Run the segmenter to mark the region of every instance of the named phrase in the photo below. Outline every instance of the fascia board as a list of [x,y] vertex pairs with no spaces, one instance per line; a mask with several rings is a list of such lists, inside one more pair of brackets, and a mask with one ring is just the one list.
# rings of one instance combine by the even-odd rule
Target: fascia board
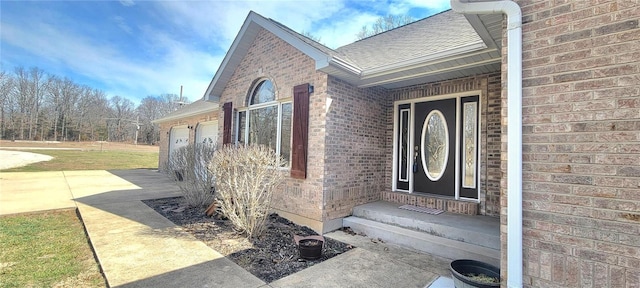
[[393,74],[412,69],[418,66],[432,65],[438,63],[449,61],[453,58],[466,57],[470,55],[469,53],[477,52],[477,54],[480,54],[488,52],[487,50],[482,50],[487,48],[483,41],[478,41],[469,44],[444,51],[430,54],[425,56],[399,62],[392,64],[366,70],[362,72],[362,78],[365,79],[373,77],[378,77],[385,74]]
[[332,66],[341,70],[352,74],[358,76],[362,75],[362,70],[338,57],[331,57],[329,60],[329,64]]
[[194,111],[192,111],[188,113],[172,115],[170,116],[150,121],[152,122],[150,123],[160,124],[158,123],[163,123],[188,117],[196,116],[197,115],[207,113],[215,112],[219,110],[218,106],[213,108],[214,109],[202,109]]
[[[410,73],[409,75],[399,74],[388,74],[388,77],[386,77],[381,80],[373,81],[369,81],[363,80],[361,85],[357,86],[360,88],[363,88],[375,86],[382,85],[395,82],[409,80],[415,78],[424,77],[426,76],[440,74],[457,70],[491,64],[501,62],[500,58],[494,58],[482,61],[470,63],[462,65],[458,65],[445,68],[433,71],[424,72],[420,73]],[[395,75],[403,75],[401,76],[393,76]]]

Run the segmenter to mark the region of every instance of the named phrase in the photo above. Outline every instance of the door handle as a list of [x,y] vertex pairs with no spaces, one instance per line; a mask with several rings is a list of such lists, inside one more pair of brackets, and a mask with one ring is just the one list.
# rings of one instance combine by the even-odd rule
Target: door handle
[[419,155],[419,147],[417,146],[415,146],[414,151],[414,156],[413,165],[412,169],[413,173],[417,173],[418,169],[417,159]]

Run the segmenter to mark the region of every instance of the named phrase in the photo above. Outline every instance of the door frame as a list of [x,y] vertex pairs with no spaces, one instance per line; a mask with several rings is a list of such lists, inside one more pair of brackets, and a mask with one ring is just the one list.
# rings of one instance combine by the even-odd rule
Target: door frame
[[[448,135],[455,135],[455,147],[450,147],[450,149],[455,149],[454,171],[455,175],[454,186],[456,200],[462,200],[480,202],[481,187],[480,184],[480,177],[482,170],[481,163],[482,125],[484,120],[482,116],[482,106],[483,94],[481,90],[475,90],[458,93],[423,97],[405,100],[394,101],[393,106],[393,142],[392,187],[392,191],[399,192],[414,193],[414,173],[409,173],[409,190],[398,189],[397,184],[399,166],[398,151],[399,150],[398,139],[400,126],[399,115],[399,105],[410,104],[409,117],[409,136],[408,143],[415,143],[415,121],[414,117],[415,103],[433,101],[447,99],[456,99],[455,131],[452,134],[450,130]],[[460,131],[462,98],[471,96],[478,96],[478,120],[476,156],[476,176],[477,198],[472,198],[460,197],[460,176],[461,172],[460,161],[460,148],[461,142]],[[408,167],[412,167],[414,162],[413,156],[408,158]],[[448,197],[440,195],[436,195],[436,197]]]

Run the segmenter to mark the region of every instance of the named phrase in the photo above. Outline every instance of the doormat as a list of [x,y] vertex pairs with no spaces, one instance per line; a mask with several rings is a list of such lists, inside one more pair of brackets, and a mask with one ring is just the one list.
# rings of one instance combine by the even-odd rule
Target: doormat
[[398,207],[398,208],[406,210],[424,213],[435,215],[436,215],[440,214],[444,212],[443,210],[435,209],[431,208],[421,207],[410,205],[405,205]]

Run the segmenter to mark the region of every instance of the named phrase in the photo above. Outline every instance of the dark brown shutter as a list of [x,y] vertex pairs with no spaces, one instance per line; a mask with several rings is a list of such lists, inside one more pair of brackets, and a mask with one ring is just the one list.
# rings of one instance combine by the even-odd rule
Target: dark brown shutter
[[229,144],[231,143],[231,139],[232,111],[232,102],[228,102],[223,104],[224,119],[223,134],[223,143],[224,145]]
[[291,159],[291,177],[298,179],[306,179],[307,162],[309,115],[309,84],[303,84],[294,87],[293,108],[292,146]]

